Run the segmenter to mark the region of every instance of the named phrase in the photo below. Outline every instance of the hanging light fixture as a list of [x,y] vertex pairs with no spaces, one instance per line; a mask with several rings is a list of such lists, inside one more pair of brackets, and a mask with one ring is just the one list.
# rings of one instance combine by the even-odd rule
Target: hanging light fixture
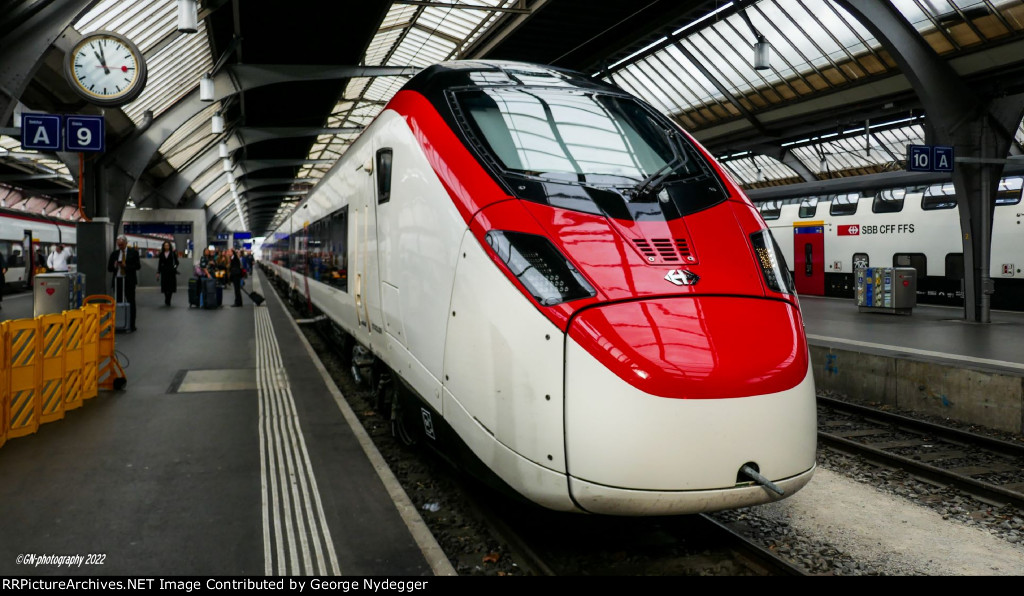
[[201,78],[199,86],[200,92],[200,100],[204,102],[212,102],[215,98],[215,88],[213,79],[211,75],[208,73]]
[[229,149],[227,143],[223,141],[219,143],[219,157],[224,158],[228,158],[230,154],[229,153]]
[[753,64],[755,70],[763,70],[770,69],[770,45],[764,36],[756,29],[746,11],[742,10],[739,14],[746,23],[753,34],[755,38],[754,51],[754,59]]
[[213,134],[220,134],[224,132],[224,117],[218,112],[212,116],[211,121],[211,126]]
[[754,46],[755,53],[754,58],[754,68],[757,70],[765,70],[770,69],[770,44],[763,35],[758,33],[756,37],[757,40]]
[[177,31],[185,33],[196,33],[198,30],[198,13],[197,0],[178,0],[177,5]]
[[223,172],[228,173],[232,172],[233,168],[233,166],[230,160],[231,159],[224,159],[222,162]]

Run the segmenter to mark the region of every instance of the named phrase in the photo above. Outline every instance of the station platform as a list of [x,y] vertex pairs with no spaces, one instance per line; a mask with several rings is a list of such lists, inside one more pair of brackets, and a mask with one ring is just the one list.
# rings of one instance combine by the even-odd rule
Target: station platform
[[991,311],[991,323],[984,324],[964,321],[962,308],[917,304],[910,315],[861,313],[852,299],[800,296],[817,388],[838,391],[857,401],[875,402],[1013,433],[1024,433],[1024,312]]
[[[268,301],[258,308],[245,296],[243,308],[232,308],[233,292],[227,287],[224,306],[215,310],[190,309],[182,287],[167,308],[157,289],[138,289],[137,333],[118,334],[115,346],[129,382],[123,391],[104,391],[58,421],[41,425],[36,434],[8,440],[0,450],[0,576],[66,575],[175,576],[272,576],[295,575],[403,576],[456,575],[452,567],[274,293],[262,290]],[[2,315],[6,319],[32,316],[32,299],[28,292],[4,297]],[[83,557],[71,566],[52,563],[25,564],[46,555]],[[257,289],[270,287],[258,277],[252,280]]]

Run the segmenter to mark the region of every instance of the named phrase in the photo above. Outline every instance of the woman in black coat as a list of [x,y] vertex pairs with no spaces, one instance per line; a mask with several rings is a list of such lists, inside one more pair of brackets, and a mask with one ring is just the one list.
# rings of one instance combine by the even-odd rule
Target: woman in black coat
[[158,256],[157,274],[161,287],[161,291],[165,296],[165,306],[171,306],[171,295],[176,291],[177,285],[177,278],[179,261],[175,252],[172,248],[169,242],[165,241]]

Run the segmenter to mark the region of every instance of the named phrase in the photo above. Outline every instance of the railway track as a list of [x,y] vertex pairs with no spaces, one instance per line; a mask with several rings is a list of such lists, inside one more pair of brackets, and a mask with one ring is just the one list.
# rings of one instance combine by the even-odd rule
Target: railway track
[[474,506],[495,534],[502,538],[526,575],[549,576],[643,576],[660,575],[683,576],[721,575],[736,576],[808,576],[807,571],[707,515],[657,518],[614,518],[559,514],[541,511],[534,507],[518,511],[508,506],[492,507],[492,499],[473,499]]
[[824,397],[819,397],[819,438],[821,442],[845,452],[858,454],[884,465],[900,468],[927,480],[954,487],[987,501],[1024,508],[1024,446],[990,437]]

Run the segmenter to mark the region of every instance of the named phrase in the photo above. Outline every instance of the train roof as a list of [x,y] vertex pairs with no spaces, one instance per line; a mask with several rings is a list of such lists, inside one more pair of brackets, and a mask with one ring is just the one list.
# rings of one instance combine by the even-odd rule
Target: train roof
[[579,72],[552,66],[525,62],[468,60],[442,62],[423,69],[406,84],[402,89],[416,91],[427,96],[453,88],[468,87],[507,87],[526,86],[559,87],[582,89],[621,94],[626,93],[619,88]]

